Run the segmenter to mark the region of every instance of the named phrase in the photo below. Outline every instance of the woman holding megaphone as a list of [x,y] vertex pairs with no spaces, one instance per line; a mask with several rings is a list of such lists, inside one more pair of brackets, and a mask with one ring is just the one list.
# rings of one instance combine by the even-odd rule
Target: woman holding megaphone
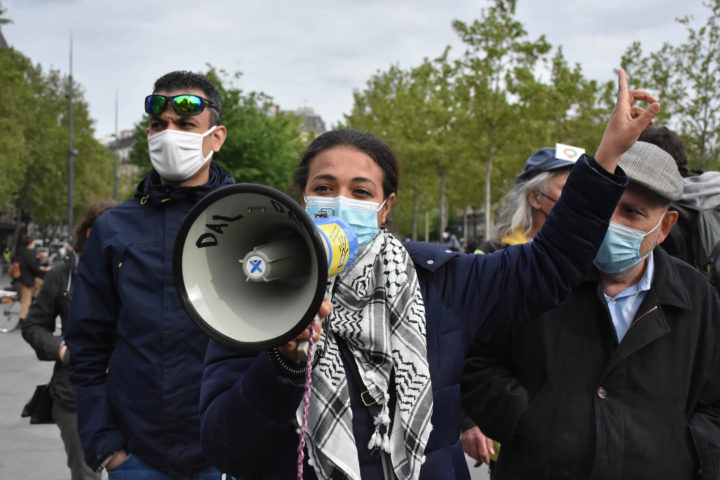
[[[551,308],[561,301],[591,264],[627,179],[616,163],[660,109],[655,99],[645,92],[628,91],[624,71],[620,71],[618,99],[595,157],[584,156],[577,162],[555,207],[533,242],[485,256],[450,253],[441,258],[433,246],[414,244],[412,259],[401,243],[383,226],[398,191],[397,165],[390,149],[373,135],[353,130],[338,130],[325,133],[311,142],[294,175],[308,213],[330,208],[356,230],[361,248],[354,266],[338,275],[332,293],[332,310],[326,301],[320,311],[326,322],[312,333],[322,346],[322,353],[313,371],[307,420],[307,441],[302,468],[307,479],[470,479],[460,442],[459,381],[466,347],[489,316],[523,321]],[[208,351],[201,394],[202,444],[211,463],[238,478],[287,479],[296,471],[298,432],[305,426],[302,405],[304,370],[296,365],[298,340],[309,338],[308,330],[297,339],[270,352],[243,353],[212,341]],[[412,263],[434,266],[421,286]],[[430,313],[438,303],[451,312],[441,318]],[[632,106],[637,99],[652,103],[646,110]]]

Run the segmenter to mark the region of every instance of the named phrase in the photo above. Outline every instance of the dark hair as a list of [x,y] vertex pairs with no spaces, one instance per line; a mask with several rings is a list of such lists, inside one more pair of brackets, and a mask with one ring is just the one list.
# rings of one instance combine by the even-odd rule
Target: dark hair
[[35,238],[29,235],[25,236],[24,236],[21,241],[21,244],[27,247],[35,240]]
[[73,247],[78,254],[83,251],[86,243],[88,230],[92,227],[96,219],[103,213],[117,204],[115,201],[109,200],[111,201],[99,201],[90,206],[81,222],[76,229],[74,235]]
[[687,167],[688,161],[684,145],[679,135],[675,132],[664,126],[659,126],[649,125],[639,136],[638,140],[656,145],[672,156],[676,163],[679,172],[683,177],[688,175],[688,171]]
[[168,91],[188,89],[198,89],[203,91],[205,96],[214,105],[210,109],[211,114],[210,121],[210,126],[220,125],[221,121],[222,109],[221,101],[219,93],[216,87],[208,78],[203,75],[188,71],[175,71],[166,74],[156,80],[153,89],[153,93],[160,91]]
[[398,187],[398,167],[397,162],[390,148],[378,138],[369,133],[353,129],[339,129],[327,132],[315,138],[306,149],[299,164],[294,171],[294,186],[299,189],[300,193],[304,192],[307,182],[311,162],[321,152],[337,146],[347,146],[358,150],[366,154],[373,159],[383,172],[382,186],[384,199],[393,193],[397,193]]

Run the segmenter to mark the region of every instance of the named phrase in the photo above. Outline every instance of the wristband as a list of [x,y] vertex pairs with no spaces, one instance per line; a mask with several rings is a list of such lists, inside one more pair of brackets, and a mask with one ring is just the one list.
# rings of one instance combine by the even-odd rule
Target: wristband
[[[294,364],[283,356],[276,346],[267,352],[272,362],[279,374],[292,379],[295,380],[302,378],[306,373],[306,363]],[[313,353],[312,367],[315,368],[320,359],[324,353],[322,347],[318,346]]]

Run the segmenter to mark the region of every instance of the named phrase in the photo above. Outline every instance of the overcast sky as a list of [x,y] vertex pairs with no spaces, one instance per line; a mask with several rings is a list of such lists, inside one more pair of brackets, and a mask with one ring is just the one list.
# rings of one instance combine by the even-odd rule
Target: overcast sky
[[[337,0],[282,1],[276,0],[177,0],[160,2],[153,0],[0,0],[13,24],[2,27],[7,42],[45,68],[55,68],[67,73],[70,31],[74,39],[74,79],[84,87],[98,138],[115,132],[115,91],[119,96],[119,130],[130,128],[142,116],[142,99],[151,92],[154,79],[169,71],[180,69],[205,71],[208,63],[219,69],[244,72],[238,86],[247,91],[262,91],[272,96],[281,109],[292,110],[305,106],[313,108],[331,127],[352,110],[352,89],[363,88],[372,74],[397,62],[404,68],[419,64],[423,58],[439,56],[447,44],[452,46],[455,57],[464,51],[450,25],[455,18],[470,23],[489,2],[481,0],[369,0],[359,1]],[[568,61],[580,63],[587,78],[610,80],[624,50],[635,40],[641,41],[645,52],[659,48],[664,41],[685,41],[685,30],[674,18],[693,14],[697,25],[709,16],[701,0],[518,0],[518,17],[533,39],[544,33],[554,47],[561,45]]]

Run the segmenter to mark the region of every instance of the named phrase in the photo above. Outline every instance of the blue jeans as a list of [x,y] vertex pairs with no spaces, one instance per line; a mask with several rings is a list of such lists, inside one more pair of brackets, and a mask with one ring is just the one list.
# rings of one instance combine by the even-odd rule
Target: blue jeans
[[171,477],[147,464],[135,455],[129,454],[127,459],[114,468],[108,470],[109,480],[220,480],[223,476],[216,468],[210,467],[203,471],[195,474],[181,477]]

